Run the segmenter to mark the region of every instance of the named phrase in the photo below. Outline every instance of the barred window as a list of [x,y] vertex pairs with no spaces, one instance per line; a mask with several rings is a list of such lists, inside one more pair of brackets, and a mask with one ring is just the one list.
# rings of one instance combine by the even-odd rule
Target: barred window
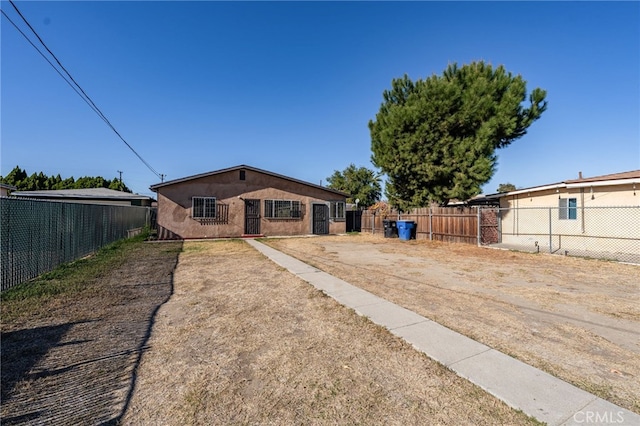
[[559,219],[562,220],[570,219],[572,220],[577,219],[577,198],[559,198]]
[[216,218],[216,197],[192,197],[192,218]]
[[301,218],[301,205],[300,201],[286,200],[265,200],[264,205],[264,211],[265,217],[270,218]]
[[330,202],[330,217],[333,219],[341,220],[345,219],[345,214],[346,206],[345,202],[339,201],[334,201]]

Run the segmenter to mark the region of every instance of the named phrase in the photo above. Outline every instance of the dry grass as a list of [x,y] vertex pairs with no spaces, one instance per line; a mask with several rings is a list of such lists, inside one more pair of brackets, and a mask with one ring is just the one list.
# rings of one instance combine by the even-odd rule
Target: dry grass
[[349,282],[546,371],[630,410],[640,413],[640,267],[594,260],[486,249],[462,244],[449,244],[425,241],[403,241],[363,234],[331,237],[266,240],[268,244]]
[[4,298],[2,306],[2,419],[2,425],[24,424],[71,425],[94,424],[108,424],[117,420],[125,409],[139,357],[145,349],[145,342],[152,325],[155,309],[170,297],[172,289],[171,273],[176,263],[181,243],[149,244],[139,241],[129,241],[118,246],[118,254],[105,256],[100,254],[90,261],[76,263],[37,282],[38,292],[22,291],[24,297]]
[[[94,423],[155,424],[532,424],[536,423],[419,353],[383,329],[343,307],[264,258],[240,240],[196,243],[134,244],[124,257],[71,292],[38,299],[38,310],[21,300],[2,302],[2,424],[90,424]],[[471,246],[408,242],[363,236],[268,240],[273,245],[339,277],[547,371],[638,413],[640,362],[638,344],[640,309],[637,267],[597,261],[479,249]]]
[[123,424],[207,425],[212,424],[475,424],[532,424],[536,423],[413,349],[404,342],[278,267],[241,241],[186,242],[175,273],[175,291],[170,301],[161,308],[138,372],[137,384]]

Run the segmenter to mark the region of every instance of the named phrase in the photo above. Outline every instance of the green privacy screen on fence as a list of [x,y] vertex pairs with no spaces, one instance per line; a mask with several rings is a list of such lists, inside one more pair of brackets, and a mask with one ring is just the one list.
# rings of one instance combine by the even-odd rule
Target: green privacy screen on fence
[[150,209],[146,207],[84,204],[7,198],[0,198],[0,237],[1,289],[5,290],[51,270],[63,263],[75,260],[94,252],[101,247],[117,240],[127,237],[128,231],[143,227],[148,224]]

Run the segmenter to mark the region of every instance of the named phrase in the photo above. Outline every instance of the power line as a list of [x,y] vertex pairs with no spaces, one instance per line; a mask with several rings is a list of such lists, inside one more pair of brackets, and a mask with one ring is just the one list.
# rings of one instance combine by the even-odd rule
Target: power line
[[3,10],[2,13],[3,15],[43,57],[74,90],[111,129],[122,141],[140,160],[145,166],[157,176],[162,179],[163,175],[158,173],[121,135],[102,112],[71,75],[54,54],[47,46],[39,35],[22,14],[12,0],[8,0],[18,14],[33,33],[46,50],[51,55],[73,83],[73,85],[62,74],[34,44],[18,27],[7,15]]
[[0,9],[0,12],[32,46],[43,58],[44,60],[48,62],[51,66],[70,87],[87,103],[90,108],[94,109],[95,112],[99,114],[87,99],[85,99],[78,89],[58,70],[55,66],[38,48],[11,19],[4,11]]

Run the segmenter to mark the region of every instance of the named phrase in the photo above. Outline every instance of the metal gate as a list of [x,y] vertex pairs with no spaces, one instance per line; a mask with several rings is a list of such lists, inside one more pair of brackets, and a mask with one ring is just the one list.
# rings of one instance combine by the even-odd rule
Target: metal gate
[[346,211],[346,232],[361,232],[362,215],[362,211]]
[[479,235],[480,238],[479,245],[486,245],[498,243],[500,242],[499,217],[499,210],[496,208],[480,208]]
[[313,204],[313,234],[322,235],[329,234],[329,206],[322,204]]
[[245,235],[260,235],[260,199],[245,199]]

